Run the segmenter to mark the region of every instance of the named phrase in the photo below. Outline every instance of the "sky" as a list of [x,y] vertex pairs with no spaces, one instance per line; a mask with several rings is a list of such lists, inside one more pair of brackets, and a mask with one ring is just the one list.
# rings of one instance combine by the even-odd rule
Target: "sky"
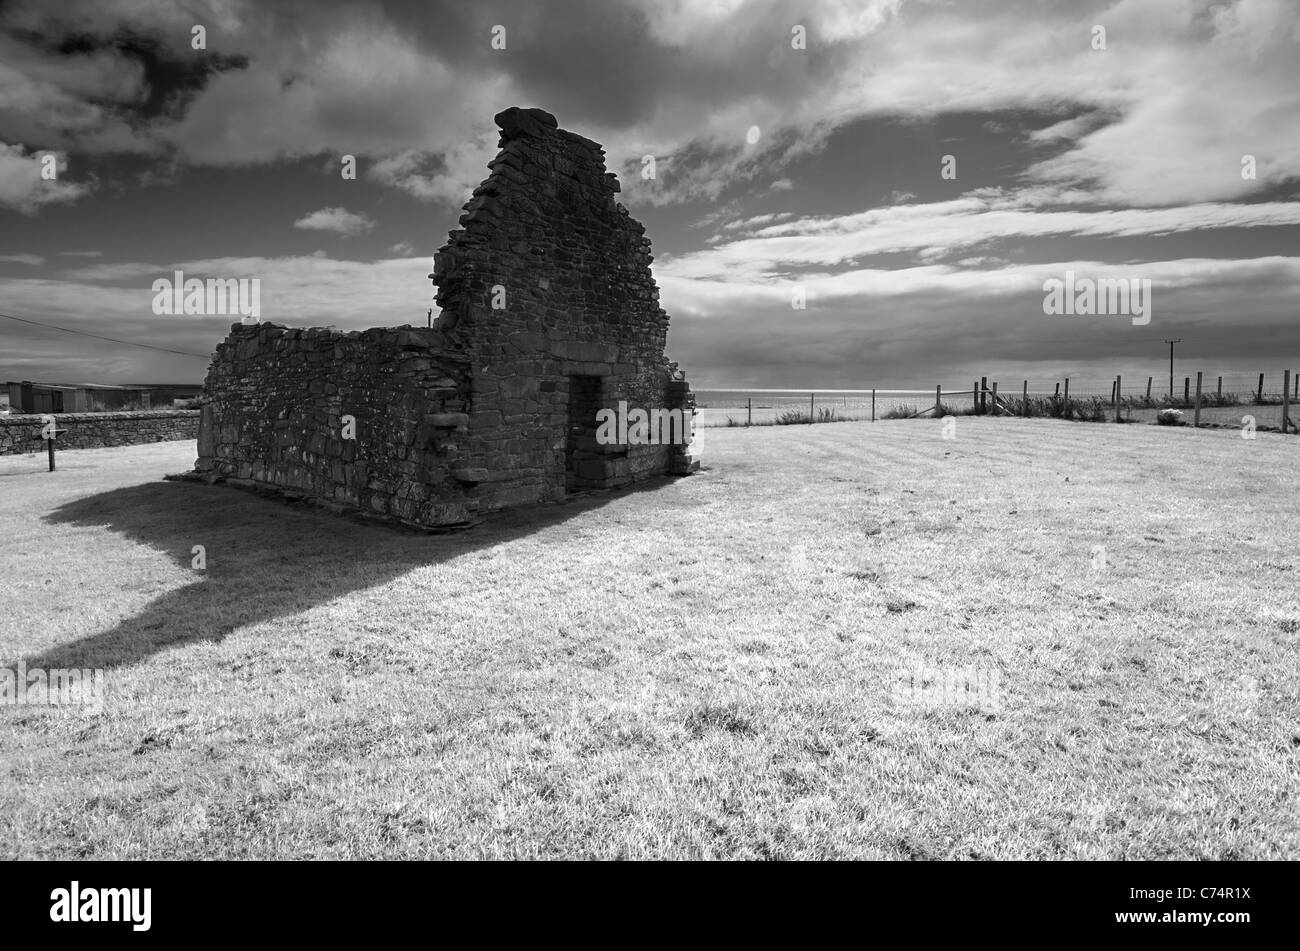
[[[154,314],[154,280],[172,276],[259,279],[263,321],[344,329],[424,323],[432,304],[431,261],[496,151],[495,113],[514,105],[547,109],[566,128],[602,143],[625,205],[646,226],[669,328],[669,353],[699,388],[834,388],[959,386],[982,374],[1008,381],[1165,376],[1169,339],[1178,339],[1179,371],[1247,376],[1300,369],[1300,10],[1295,0],[962,0],[525,0],[521,2],[157,2],[153,0],[0,1],[0,313],[79,333],[0,318],[0,378],[68,382],[198,382],[234,317]],[[1046,288],[1071,273],[1080,280],[1150,280],[1146,317],[1046,314]],[[346,155],[355,156],[356,178],[341,174]]]

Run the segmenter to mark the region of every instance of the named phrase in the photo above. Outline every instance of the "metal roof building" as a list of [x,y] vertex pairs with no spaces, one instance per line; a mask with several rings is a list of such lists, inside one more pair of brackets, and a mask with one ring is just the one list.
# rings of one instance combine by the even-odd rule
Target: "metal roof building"
[[94,384],[57,384],[23,381],[7,383],[11,413],[21,414],[108,412],[151,409],[151,392],[148,388]]

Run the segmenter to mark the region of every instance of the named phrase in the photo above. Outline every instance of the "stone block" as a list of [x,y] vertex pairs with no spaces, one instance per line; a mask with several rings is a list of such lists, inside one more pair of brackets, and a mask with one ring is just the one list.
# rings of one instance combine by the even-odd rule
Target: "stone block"
[[447,429],[468,427],[470,417],[464,413],[437,413],[427,415],[423,418],[423,422],[434,429]]
[[459,482],[474,484],[487,481],[488,477],[488,469],[480,467],[460,467],[451,470],[451,477]]

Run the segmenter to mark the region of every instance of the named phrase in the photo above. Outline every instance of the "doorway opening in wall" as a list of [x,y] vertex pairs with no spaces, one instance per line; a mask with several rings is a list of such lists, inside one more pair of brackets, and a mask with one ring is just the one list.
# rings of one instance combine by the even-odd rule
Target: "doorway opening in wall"
[[572,492],[599,487],[604,483],[603,457],[600,453],[596,437],[597,429],[597,413],[601,406],[601,380],[600,376],[574,375],[569,377],[568,430],[566,445],[566,490]]

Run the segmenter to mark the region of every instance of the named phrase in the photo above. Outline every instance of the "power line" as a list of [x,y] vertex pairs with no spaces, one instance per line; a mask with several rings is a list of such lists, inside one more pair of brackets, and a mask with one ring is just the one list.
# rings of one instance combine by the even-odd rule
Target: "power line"
[[97,339],[152,350],[201,358],[206,360],[211,358],[211,354],[204,354],[182,351],[93,334],[82,331],[61,327],[11,315],[0,313],[0,317],[24,323]]

